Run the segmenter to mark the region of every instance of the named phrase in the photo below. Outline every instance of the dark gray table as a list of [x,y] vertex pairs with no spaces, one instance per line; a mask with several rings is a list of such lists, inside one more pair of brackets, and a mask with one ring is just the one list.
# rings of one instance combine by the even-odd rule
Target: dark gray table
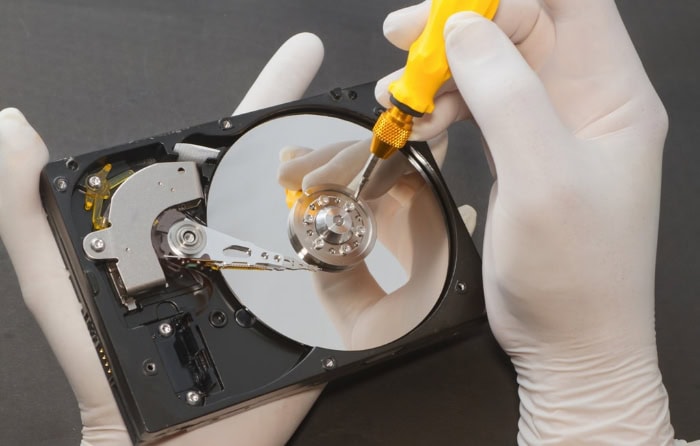
[[[310,89],[310,94],[373,80],[401,65],[404,56],[384,41],[380,27],[386,13],[402,5],[400,1],[307,0],[266,2],[249,0],[210,1],[196,7],[187,1],[1,0],[0,5],[0,107],[18,106],[43,136],[55,159],[206,121],[231,112],[270,55],[289,36],[300,31],[315,31],[326,43],[326,62]],[[664,161],[663,198],[657,272],[657,325],[661,367],[670,396],[673,421],[679,437],[700,439],[700,302],[699,256],[700,196],[698,128],[700,90],[697,85],[700,3],[694,0],[620,1],[619,6],[644,62],[670,114],[671,128]],[[336,383],[322,397],[292,441],[293,445],[451,445],[455,444],[498,445],[515,444],[518,399],[512,369],[490,334],[480,335],[404,363],[379,369]],[[0,300],[0,443],[10,445],[76,445],[81,435],[77,404],[45,340],[24,305],[7,253],[0,245]],[[458,203],[472,203],[481,212],[479,222],[483,227],[489,178],[476,133],[468,124],[457,125],[451,133],[452,148],[444,171]],[[481,228],[475,238],[481,243]]]

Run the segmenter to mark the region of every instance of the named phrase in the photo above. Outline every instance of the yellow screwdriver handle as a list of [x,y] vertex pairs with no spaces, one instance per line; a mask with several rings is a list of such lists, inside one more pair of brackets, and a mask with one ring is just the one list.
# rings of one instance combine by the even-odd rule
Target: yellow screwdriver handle
[[499,4],[499,0],[433,0],[427,23],[423,31],[416,41],[410,47],[405,70],[401,78],[390,85],[389,90],[395,100],[420,114],[433,112],[434,106],[434,97],[438,90],[451,76],[447,61],[443,33],[447,19],[455,13],[465,11],[473,11],[489,19],[493,19]]

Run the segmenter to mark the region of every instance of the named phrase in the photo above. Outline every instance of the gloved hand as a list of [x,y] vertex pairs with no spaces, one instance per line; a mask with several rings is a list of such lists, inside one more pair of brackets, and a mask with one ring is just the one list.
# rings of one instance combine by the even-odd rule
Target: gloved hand
[[[520,398],[519,444],[669,445],[673,443],[667,396],[658,366],[654,324],[654,277],[659,208],[662,151],[667,129],[667,115],[644,70],[612,0],[585,2],[574,0],[502,0],[493,24],[471,12],[452,16],[445,29],[446,50],[454,81],[444,87],[437,98],[435,112],[415,125],[414,137],[431,137],[457,119],[471,116],[482,131],[495,178],[490,198],[483,252],[483,274],[489,323],[502,348],[508,353],[517,372]],[[428,2],[391,14],[385,22],[385,35],[400,48],[407,48],[423,29],[429,6]],[[396,73],[377,85],[378,98],[387,103],[387,83]]]
[[[65,373],[79,403],[83,428],[83,445],[101,446],[130,444],[126,430],[108,385],[80,311],[80,305],[68,278],[68,274],[42,209],[38,188],[39,172],[48,159],[48,152],[41,138],[16,109],[0,110],[0,234],[10,256],[19,280],[25,302],[39,324]],[[225,419],[160,443],[169,446],[198,444],[281,445],[288,440],[320,392],[320,387]],[[297,99],[302,95],[314,76],[323,58],[323,46],[315,35],[300,34],[287,41],[268,63],[235,112],[240,113]]]
[[[355,350],[379,346],[397,339],[417,326],[431,310],[445,281],[448,259],[448,242],[445,231],[430,230],[443,225],[442,213],[430,187],[404,156],[396,155],[378,165],[372,179],[363,191],[362,196],[374,213],[378,233],[377,238],[400,263],[409,280],[403,285],[389,294],[381,287],[364,261],[349,271],[325,273],[314,273],[313,278],[317,293],[347,348]],[[304,190],[314,186],[331,183],[355,188],[354,181],[363,168],[369,154],[369,140],[351,143],[343,142],[315,150],[303,147],[285,147],[280,154],[281,163],[278,176],[280,184],[290,190]],[[440,161],[444,156],[447,145],[447,134],[443,133],[428,143]],[[475,210],[467,206],[460,209],[470,232],[474,229],[476,219]]]

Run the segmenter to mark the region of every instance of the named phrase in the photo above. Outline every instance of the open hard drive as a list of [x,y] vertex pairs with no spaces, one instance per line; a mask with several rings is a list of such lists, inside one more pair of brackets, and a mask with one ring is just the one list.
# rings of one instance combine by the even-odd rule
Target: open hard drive
[[[341,145],[354,147],[371,136],[370,129],[380,111],[374,100],[372,85],[367,84],[166,134],[48,164],[40,178],[44,205],[84,310],[84,316],[120,410],[134,442],[142,444],[201,425],[470,331],[484,319],[480,260],[443,181],[426,143],[409,143],[386,169],[391,182],[382,194],[352,196],[352,174],[333,175],[294,196],[279,184],[280,149],[289,146],[319,149]],[[346,310],[359,302],[371,302],[349,322]]]

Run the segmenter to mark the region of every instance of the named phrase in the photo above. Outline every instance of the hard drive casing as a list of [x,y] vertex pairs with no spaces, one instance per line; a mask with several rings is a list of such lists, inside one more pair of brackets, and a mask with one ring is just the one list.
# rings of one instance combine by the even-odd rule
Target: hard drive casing
[[[406,335],[386,345],[362,351],[340,351],[305,345],[285,337],[255,318],[236,298],[218,272],[208,272],[206,287],[192,281],[152,290],[140,296],[137,310],[127,310],[118,296],[109,263],[90,260],[83,251],[83,238],[93,230],[90,214],[83,209],[85,178],[110,162],[116,170],[129,168],[136,171],[154,163],[175,161],[174,144],[182,142],[220,148],[222,154],[245,132],[261,122],[291,114],[314,114],[337,117],[371,129],[380,110],[374,99],[373,84],[365,84],[278,106],[216,121],[51,163],[44,168],[41,178],[41,194],[48,218],[83,309],[83,315],[133,443],[142,444],[214,421],[261,404],[366,368],[374,364],[471,332],[485,321],[480,259],[427,145],[420,142],[411,142],[402,151],[431,184],[443,210],[449,239],[449,262],[447,278],[434,308],[422,323]],[[194,384],[207,385],[207,396],[198,404],[187,404],[187,390]],[[201,179],[205,192],[216,170],[216,161],[202,166]],[[159,332],[159,325],[166,320],[176,329],[173,336],[164,337]],[[228,321],[224,327],[212,322],[213,315]]]

